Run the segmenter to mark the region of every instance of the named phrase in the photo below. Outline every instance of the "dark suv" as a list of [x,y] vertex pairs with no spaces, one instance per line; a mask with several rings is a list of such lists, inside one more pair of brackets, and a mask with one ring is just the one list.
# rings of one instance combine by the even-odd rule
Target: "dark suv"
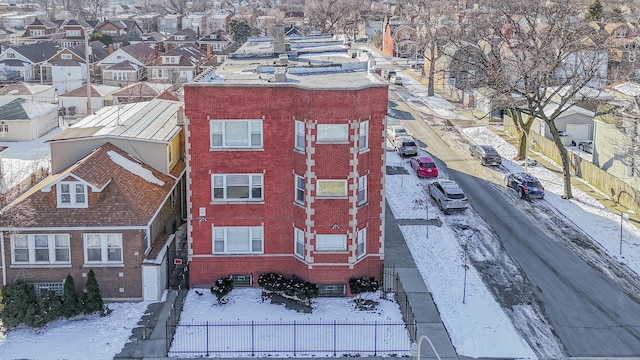
[[531,175],[526,173],[510,173],[505,176],[505,182],[508,187],[515,189],[518,193],[519,197],[524,198],[537,198],[544,199],[544,188],[538,180],[538,179]]
[[501,165],[501,161],[502,159],[499,153],[492,146],[486,145],[471,145],[469,149],[471,156],[480,160],[482,165],[488,166],[489,165]]

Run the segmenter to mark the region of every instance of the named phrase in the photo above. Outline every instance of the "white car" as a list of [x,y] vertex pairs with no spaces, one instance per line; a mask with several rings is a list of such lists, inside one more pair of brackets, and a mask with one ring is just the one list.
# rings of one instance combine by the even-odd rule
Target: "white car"
[[440,208],[445,214],[449,214],[453,211],[465,211],[468,207],[468,201],[463,191],[455,181],[447,179],[438,179],[428,184],[428,194],[433,198]]
[[401,125],[389,125],[387,128],[387,136],[392,145],[395,146],[395,141],[401,137],[402,136],[408,136],[408,134],[405,128]]

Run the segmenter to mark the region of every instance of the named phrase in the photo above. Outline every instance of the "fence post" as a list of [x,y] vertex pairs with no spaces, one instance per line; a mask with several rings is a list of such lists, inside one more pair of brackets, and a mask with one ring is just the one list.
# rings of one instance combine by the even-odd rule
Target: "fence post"
[[296,322],[294,319],[293,324],[293,339],[294,345],[293,343],[294,351],[294,357],[297,353],[297,329]]
[[254,326],[254,322],[252,319],[251,324],[251,352],[252,356],[255,356],[255,334],[254,330],[255,330]]
[[333,341],[334,357],[336,356],[337,350],[337,327],[336,320],[334,320],[333,323]]
[[206,350],[207,358],[209,355],[209,326],[208,321],[205,322],[206,330],[206,336],[205,340],[206,344]]
[[378,323],[376,320],[374,323],[374,356],[377,356],[377,337]]

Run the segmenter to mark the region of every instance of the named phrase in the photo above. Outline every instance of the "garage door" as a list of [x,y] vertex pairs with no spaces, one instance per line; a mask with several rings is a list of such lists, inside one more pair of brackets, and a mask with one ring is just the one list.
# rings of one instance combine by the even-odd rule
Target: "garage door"
[[585,140],[591,140],[592,138],[589,124],[566,124],[566,131],[573,136],[574,141],[578,142]]

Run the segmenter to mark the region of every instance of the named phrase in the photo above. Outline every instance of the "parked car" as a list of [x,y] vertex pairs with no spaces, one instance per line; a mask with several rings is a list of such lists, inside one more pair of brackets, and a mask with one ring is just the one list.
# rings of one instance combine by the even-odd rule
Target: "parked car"
[[539,180],[530,174],[526,173],[510,173],[505,176],[505,182],[506,186],[514,189],[517,191],[520,198],[538,198],[543,199],[545,193],[544,188],[539,181]]
[[582,141],[578,143],[578,148],[584,152],[593,153],[593,141],[591,140],[585,140],[587,141]]
[[486,145],[471,145],[469,149],[472,157],[480,160],[481,164],[486,166],[491,165],[501,165],[502,159],[499,153],[492,146]]
[[446,179],[438,179],[431,182],[427,185],[429,195],[433,198],[440,208],[445,214],[449,214],[453,211],[463,211],[467,209],[468,205],[468,201],[463,191],[455,181]]
[[393,77],[397,75],[397,71],[395,70],[388,70],[386,71],[385,80],[390,81],[392,77]]
[[418,177],[438,177],[438,169],[435,163],[431,157],[427,156],[415,156],[410,158],[410,162],[411,166],[416,172]]
[[395,75],[391,77],[391,83],[394,83],[392,84],[402,86],[403,84],[402,76],[401,78],[399,75]]
[[565,146],[575,146],[576,144],[577,143],[573,140],[573,136],[570,134],[564,131],[560,131],[559,134],[561,141],[561,143]]
[[394,141],[394,147],[401,157],[404,156],[412,156],[417,155],[418,149],[416,144],[413,138],[409,136],[401,136]]
[[396,144],[395,143],[395,140],[401,136],[408,136],[408,134],[403,126],[399,125],[391,125],[387,127],[387,136],[392,145]]

